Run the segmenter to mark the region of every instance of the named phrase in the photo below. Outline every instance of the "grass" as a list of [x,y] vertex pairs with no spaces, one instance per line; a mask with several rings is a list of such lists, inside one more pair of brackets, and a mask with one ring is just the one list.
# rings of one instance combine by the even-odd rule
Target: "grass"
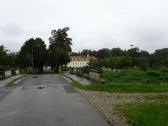
[[158,84],[166,82],[168,82],[168,69],[166,68],[158,70],[150,69],[147,71],[142,71],[138,69],[130,69],[122,70],[118,72],[108,71],[110,72],[105,72],[103,76],[104,79],[109,83],[113,82],[118,83],[124,83],[128,84],[126,83],[140,84],[138,83],[143,84]]
[[155,95],[150,95],[145,97],[145,100],[150,101],[148,100],[159,101],[161,103],[168,103],[168,93],[167,95],[165,94],[159,94]]
[[105,80],[105,84],[96,84],[86,85],[82,85],[78,82],[72,82],[72,86],[74,86],[82,89],[94,91],[98,91],[117,92],[133,92],[131,93],[140,92],[168,92],[168,69],[166,68],[158,70],[151,69],[147,71],[142,71],[138,69],[130,69],[124,70],[117,72],[110,71],[104,73],[103,78]]
[[160,85],[154,84],[156,85],[152,84],[145,85],[143,84],[135,84],[137,85],[129,84],[118,84],[112,83],[108,84],[96,85],[98,84],[86,85],[82,85],[78,82],[75,81],[71,83],[72,86],[82,89],[86,90],[95,91],[100,91],[115,92],[133,92],[131,93],[141,92],[145,93],[146,92],[167,92],[168,90],[168,85],[167,83],[159,84]]
[[15,87],[16,85],[14,82],[22,78],[20,77],[21,78],[17,78],[6,84],[4,87],[7,88]]
[[126,105],[120,105],[116,108],[120,111],[121,111],[126,118],[132,126],[168,126],[168,104],[155,104],[157,105],[151,104],[141,104],[133,105],[130,104]]
[[12,82],[9,83],[4,86],[7,88],[8,88],[16,86],[17,85]]
[[168,68],[161,68],[159,69],[150,69],[146,71],[142,71],[138,69],[129,69],[123,70],[116,72],[111,71],[103,73],[103,79],[105,80],[105,84],[101,84],[81,85],[79,82],[75,81],[72,82],[71,85],[78,88],[91,91],[96,91],[115,92],[136,93],[149,93],[151,92],[155,94],[151,95],[148,95],[144,97],[144,102],[138,102],[130,104],[126,103],[127,104],[117,104],[116,108],[118,112],[119,110],[132,126],[168,126],[168,94],[163,92],[168,92]]

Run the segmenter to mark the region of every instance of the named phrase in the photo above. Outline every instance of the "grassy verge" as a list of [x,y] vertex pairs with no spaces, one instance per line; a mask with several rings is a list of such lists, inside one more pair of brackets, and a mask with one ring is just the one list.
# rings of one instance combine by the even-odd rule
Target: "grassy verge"
[[126,118],[132,126],[168,126],[168,104],[139,104],[135,105],[129,104],[127,105],[120,105],[116,108],[120,111],[121,111]]
[[17,78],[12,81],[8,83],[3,87],[7,88],[10,88],[16,86],[16,84],[14,82],[22,78],[23,77],[18,77],[20,78]]
[[99,91],[116,92],[129,92],[127,93],[133,92],[131,93],[142,92],[168,92],[168,85],[167,83],[157,84],[146,84],[148,85],[140,84],[118,84],[120,83],[116,84],[115,83],[105,84],[101,84],[97,85],[99,84],[86,85],[82,85],[78,82],[76,81],[74,81],[70,84],[73,86],[81,89],[93,91]]
[[131,93],[138,92],[168,92],[168,69],[155,70],[141,71],[137,69],[126,69],[128,70],[124,70],[116,72],[111,71],[107,72],[104,73],[103,78],[105,80],[105,84],[97,84],[85,85],[87,86],[82,85],[78,82],[73,82],[72,85],[79,88],[87,90],[96,91],[118,92],[133,92]]
[[3,87],[8,88],[13,87],[17,85],[12,82],[11,82],[7,84]]
[[[125,117],[129,124],[133,126],[168,126],[168,68],[162,69],[150,69],[146,71],[142,71],[137,69],[130,69],[113,72],[114,71],[104,72],[103,79],[105,80],[105,84],[99,84],[83,85],[76,81],[71,82],[71,86],[86,90],[81,92],[85,92],[86,97],[91,98],[90,102],[94,104],[97,108],[101,107],[99,110],[103,112],[109,120],[111,120],[115,122],[114,124],[119,122],[120,123],[122,119],[120,115],[119,116],[112,115],[108,114],[109,110],[112,114],[113,113],[115,109]],[[86,92],[88,91],[101,91],[99,92]],[[102,93],[105,91],[111,93]],[[116,117],[118,120],[116,121]],[[98,99],[100,100],[93,100]],[[97,105],[102,104],[99,106]]]

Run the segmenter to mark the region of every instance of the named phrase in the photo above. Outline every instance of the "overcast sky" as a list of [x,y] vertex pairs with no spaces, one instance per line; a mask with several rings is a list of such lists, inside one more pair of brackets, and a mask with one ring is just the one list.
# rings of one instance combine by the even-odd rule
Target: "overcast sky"
[[24,42],[31,37],[40,37],[48,44],[48,39],[50,35],[51,30],[61,28],[67,26],[71,29],[69,33],[73,40],[73,51],[79,51],[83,49],[90,49],[109,48],[120,47],[124,49],[128,49],[130,44],[135,45],[142,49],[152,52],[156,49],[168,47],[168,0],[0,0],[0,45],[2,44],[12,51],[18,51]]

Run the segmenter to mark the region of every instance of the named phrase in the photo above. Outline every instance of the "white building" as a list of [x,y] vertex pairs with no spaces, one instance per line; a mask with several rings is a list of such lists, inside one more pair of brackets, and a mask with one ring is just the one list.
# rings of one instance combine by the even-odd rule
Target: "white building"
[[70,59],[71,60],[70,63],[67,64],[67,67],[70,68],[82,68],[88,65],[88,63],[92,60],[96,60],[96,58],[92,56],[71,56]]

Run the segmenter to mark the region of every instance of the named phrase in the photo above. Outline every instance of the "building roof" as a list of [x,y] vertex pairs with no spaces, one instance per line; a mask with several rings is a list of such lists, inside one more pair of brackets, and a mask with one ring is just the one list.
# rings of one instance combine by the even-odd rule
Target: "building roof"
[[71,61],[85,61],[96,60],[96,57],[92,56],[70,56]]

